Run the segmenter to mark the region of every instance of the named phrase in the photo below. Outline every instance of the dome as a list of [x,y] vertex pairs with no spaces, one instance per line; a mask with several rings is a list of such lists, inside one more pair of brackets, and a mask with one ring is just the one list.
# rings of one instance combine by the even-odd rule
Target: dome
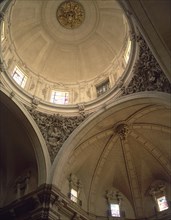
[[[0,153],[1,157],[0,164],[1,169],[0,176],[1,181],[0,202],[0,219],[7,220],[36,219],[81,220],[141,220],[171,220],[171,153],[170,149],[171,139],[171,85],[167,77],[167,54],[168,46],[163,35],[162,25],[168,16],[168,11],[163,9],[169,8],[169,3],[151,1],[111,0],[4,0],[0,4],[0,27],[1,35],[0,46],[1,50],[0,57]],[[67,102],[59,104],[59,94],[64,94]],[[125,19],[124,11],[129,20]],[[158,20],[158,14],[163,19]]]
[[[129,28],[123,11],[118,2],[113,0],[105,1],[88,1],[82,0],[78,1],[72,0],[68,1],[60,0],[59,1],[53,0],[49,1],[37,0],[35,1],[15,1],[12,5],[9,11],[9,25],[10,27],[7,40],[11,45],[11,50],[7,53],[5,49],[3,56],[6,62],[9,73],[13,74],[15,67],[26,76],[27,80],[24,89],[30,94],[38,97],[45,101],[50,101],[50,97],[52,90],[57,90],[69,93],[69,103],[72,104],[86,101],[90,101],[98,97],[96,88],[100,85],[107,81],[109,89],[113,87],[126,68],[127,60],[125,57],[128,45],[128,34]],[[4,41],[4,48],[6,44]]]

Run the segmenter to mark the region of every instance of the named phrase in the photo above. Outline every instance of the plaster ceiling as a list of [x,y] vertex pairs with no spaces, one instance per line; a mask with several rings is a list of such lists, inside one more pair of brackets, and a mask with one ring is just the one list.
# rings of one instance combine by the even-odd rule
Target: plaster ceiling
[[101,74],[112,65],[113,61],[119,62],[118,58],[123,48],[128,33],[126,20],[123,11],[116,0],[100,0],[96,1],[84,0],[79,1],[85,12],[85,17],[82,23],[79,27],[69,29],[62,26],[57,20],[56,13],[59,6],[64,0],[53,0],[49,1],[39,0],[27,0],[23,1],[17,0],[13,3],[10,20],[10,36],[15,48],[15,52],[24,66],[26,68],[33,73],[42,77],[51,82],[60,82],[75,83],[86,80],[90,80]]
[[[101,114],[98,118],[95,118],[89,129],[87,129],[80,141],[75,146],[65,166],[65,171],[66,179],[70,172],[79,178],[83,185],[82,190],[84,191],[87,201],[85,208],[91,213],[101,216],[105,216],[107,208],[105,198],[105,192],[113,187],[118,190],[125,196],[124,201],[129,201],[134,206],[135,216],[143,217],[144,213],[148,216],[152,215],[153,208],[151,207],[147,208],[145,203],[142,201],[147,201],[151,199],[148,193],[149,188],[152,183],[157,180],[162,180],[169,183],[171,172],[171,165],[170,160],[171,156],[170,152],[171,136],[171,120],[167,120],[170,118],[170,108],[164,106],[147,103],[127,106],[128,107],[118,106],[117,110],[110,109],[105,114]],[[126,218],[134,218],[131,207],[126,210]],[[126,138],[122,139],[124,132],[123,125],[127,126]],[[63,185],[62,190],[66,189]],[[122,129],[118,129],[120,125]]]

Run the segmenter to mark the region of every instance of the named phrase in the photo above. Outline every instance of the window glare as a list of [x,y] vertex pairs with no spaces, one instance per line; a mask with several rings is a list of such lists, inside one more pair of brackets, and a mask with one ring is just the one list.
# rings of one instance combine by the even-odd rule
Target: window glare
[[112,217],[120,217],[120,212],[119,205],[117,204],[110,204],[111,214]]
[[16,67],[14,70],[12,77],[13,77],[13,79],[17,82],[15,83],[19,84],[23,89],[26,83],[27,77]]
[[129,40],[127,45],[124,57],[125,58],[125,62],[128,63],[129,58],[131,49],[131,41]]
[[71,200],[76,203],[77,203],[77,198],[78,194],[76,190],[72,189],[71,190]]
[[50,101],[55,104],[68,104],[68,97],[69,93],[67,92],[52,91],[51,100]]
[[5,25],[3,20],[1,30],[1,40],[2,42],[5,38]]
[[100,85],[96,87],[97,94],[97,98],[98,97],[103,94],[109,90],[109,80],[108,80],[104,82]]
[[159,211],[163,211],[169,208],[168,207],[167,201],[165,196],[163,196],[159,198],[158,197],[157,201],[159,209]]

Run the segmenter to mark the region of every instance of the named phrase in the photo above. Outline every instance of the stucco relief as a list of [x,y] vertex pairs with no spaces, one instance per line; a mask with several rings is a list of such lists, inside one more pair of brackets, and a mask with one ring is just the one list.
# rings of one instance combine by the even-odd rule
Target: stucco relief
[[85,14],[83,6],[78,2],[71,0],[66,2],[64,2],[60,5],[57,11],[57,19],[61,25],[65,28],[69,29],[73,29],[78,27],[83,23],[85,16]]
[[128,125],[123,123],[124,124],[119,124],[116,128],[116,132],[119,136],[121,140],[126,140],[129,130]]
[[158,91],[162,92],[171,93],[171,85],[154,57],[147,44],[143,38],[142,36],[136,36],[134,33],[132,36],[132,40],[136,41],[139,45],[139,57],[136,62],[133,69],[133,77],[128,86],[122,85],[121,87],[122,92],[123,90],[123,95],[125,95],[143,91]]
[[30,108],[26,107],[38,126],[46,142],[50,156],[52,162],[65,141],[69,136],[85,119],[88,115],[81,114],[80,116],[66,117],[63,116],[59,114],[50,115],[36,111],[35,108]]
[[0,72],[4,72],[5,70],[4,64],[3,61],[0,60]]
[[5,16],[4,12],[1,11],[0,14],[0,22],[4,20],[4,14]]

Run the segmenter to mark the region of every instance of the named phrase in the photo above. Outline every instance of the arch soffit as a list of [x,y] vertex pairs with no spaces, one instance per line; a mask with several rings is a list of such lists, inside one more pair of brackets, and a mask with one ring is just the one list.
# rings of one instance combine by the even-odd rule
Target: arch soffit
[[1,100],[3,103],[8,105],[17,115],[17,116],[26,129],[29,137],[32,143],[33,149],[34,147],[35,156],[37,161],[38,171],[38,185],[40,185],[46,182],[48,178],[48,172],[50,169],[51,164],[49,154],[47,149],[46,144],[40,131],[35,122],[23,105],[21,105],[15,97],[11,97],[10,93],[5,90],[4,88],[0,88],[0,96]]

